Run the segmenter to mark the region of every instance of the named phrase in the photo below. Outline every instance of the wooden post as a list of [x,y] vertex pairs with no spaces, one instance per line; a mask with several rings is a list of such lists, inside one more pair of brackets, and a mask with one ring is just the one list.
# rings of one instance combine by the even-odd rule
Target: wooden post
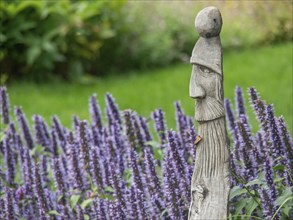
[[227,218],[228,208],[228,197],[230,188],[229,177],[229,149],[226,128],[224,103],[223,102],[223,79],[222,56],[222,48],[219,34],[221,33],[222,21],[220,11],[214,7],[207,7],[200,11],[195,20],[195,27],[200,36],[194,47],[190,61],[192,65],[192,72],[190,82],[190,97],[196,99],[195,114],[195,120],[199,122],[198,129],[198,137],[195,144],[196,152],[195,168],[193,174],[191,184],[191,203],[189,211],[189,220],[217,219],[218,220]]

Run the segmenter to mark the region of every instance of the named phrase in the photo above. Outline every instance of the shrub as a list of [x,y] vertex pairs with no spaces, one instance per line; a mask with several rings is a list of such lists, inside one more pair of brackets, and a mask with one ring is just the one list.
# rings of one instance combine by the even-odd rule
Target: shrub
[[115,2],[105,1],[85,1],[81,2],[68,0],[62,1],[29,1],[5,1],[0,4],[0,18],[1,22],[0,47],[1,54],[0,55],[1,75],[5,75],[10,78],[43,81],[50,79],[55,76],[68,80],[76,78],[82,74],[90,72],[94,73],[92,64],[99,61],[99,51],[105,40],[112,37],[116,34],[112,24],[118,19],[124,1]]
[[[15,107],[15,116],[17,123],[9,115],[9,100],[6,88],[2,87],[0,91],[1,114],[0,169],[0,219],[27,218],[50,218],[48,217],[79,219],[87,218],[94,219],[186,219],[190,200],[190,184],[195,156],[193,144],[196,138],[196,132],[191,118],[185,115],[179,104],[175,102],[177,130],[169,130],[164,119],[164,113],[160,108],[151,113],[151,119],[144,118],[129,110],[121,112],[110,93],[105,96],[107,107],[105,112],[107,120],[102,120],[101,110],[95,96],[90,97],[89,106],[91,121],[83,121],[74,115],[72,128],[65,128],[60,122],[57,116],[53,116],[50,128],[40,115],[34,115],[32,128],[28,123],[24,113],[20,107]],[[236,88],[236,117],[232,110],[230,101],[225,101],[230,131],[233,141],[231,148],[231,181],[232,187],[230,195],[231,209],[230,219],[254,218],[277,219],[289,219],[292,215],[292,165],[293,145],[291,136],[282,117],[278,118],[274,116],[272,105],[266,105],[252,87],[249,91],[252,105],[260,124],[260,130],[255,136],[251,134],[241,89]],[[150,132],[149,127],[150,119],[154,125],[154,133]]]
[[81,77],[90,74],[96,76],[106,75],[113,71],[121,73],[126,70],[162,66],[178,61],[188,61],[197,36],[193,23],[196,12],[212,3],[221,10],[224,22],[221,38],[224,49],[254,46],[292,40],[292,5],[290,1],[269,1],[265,3],[252,1],[221,1],[215,2],[181,1],[143,2],[133,1],[75,1],[71,0],[55,1],[34,1],[30,0],[22,1],[15,1],[2,1],[0,5],[0,56],[1,76],[0,81],[27,79],[25,80],[44,81],[57,77],[68,80],[77,80]]

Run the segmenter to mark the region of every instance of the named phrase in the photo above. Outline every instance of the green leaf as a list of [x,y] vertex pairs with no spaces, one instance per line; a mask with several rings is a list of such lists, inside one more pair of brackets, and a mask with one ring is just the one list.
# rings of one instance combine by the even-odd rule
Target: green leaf
[[32,156],[32,157],[37,153],[42,154],[43,147],[41,145],[37,145],[31,150],[30,151],[30,156]]
[[287,216],[289,217],[290,210],[292,209],[292,205],[290,206],[286,206],[288,207],[283,208],[283,213]]
[[112,187],[108,186],[106,186],[104,190],[106,191],[104,192],[109,192],[114,193],[115,191]]
[[290,201],[289,205],[292,209],[292,201],[290,200],[293,200],[293,196],[291,197],[289,197],[284,201],[283,202],[279,207],[274,214],[272,218],[272,220],[277,216],[277,212],[278,214],[284,206],[285,208],[288,204],[287,205],[288,201]]
[[58,203],[63,197],[63,195],[60,195],[57,200]]
[[235,213],[236,215],[240,214],[241,210],[245,207],[249,199],[247,198],[243,199],[240,200],[240,201],[236,203],[235,208]]
[[160,219],[165,215],[165,213],[169,210],[165,209],[161,212]]
[[116,199],[117,198],[113,196],[108,194],[103,194],[99,195],[99,198],[103,199],[107,199],[112,201]]
[[50,215],[54,215],[61,216],[61,214],[55,210],[51,210],[47,213]]
[[233,187],[230,191],[229,198],[230,200],[237,196],[241,195],[247,192],[247,191],[246,189],[242,189],[238,186]]
[[153,149],[154,153],[154,159],[159,160],[163,160],[163,155],[164,157],[162,150],[159,148],[155,148]]
[[273,167],[274,172],[275,171],[280,171],[278,170],[283,171],[284,170],[284,166],[282,165],[277,165]]
[[291,190],[293,189],[289,188],[285,190],[284,190],[282,194],[279,196],[277,198],[275,202],[276,207],[277,206],[280,206],[284,201],[291,197],[293,197],[293,194]]
[[87,199],[83,201],[81,205],[82,209],[84,209],[93,202],[93,199],[89,198],[91,199]]
[[250,202],[249,200],[247,207],[246,206],[246,211],[245,215],[246,213],[249,217],[251,215],[253,211],[257,208],[259,204],[255,201],[256,198],[252,199],[250,199]]
[[245,185],[247,187],[253,185],[260,185],[264,184],[261,180],[257,179],[255,179],[249,182]]
[[86,214],[84,214],[84,218],[85,220],[89,220],[91,218]]
[[103,27],[105,28],[101,30],[100,34],[101,38],[105,39],[114,37],[116,34],[114,30],[108,29],[107,27]]
[[81,196],[79,195],[72,195],[70,198],[70,203],[72,208],[75,207],[79,200]]
[[30,65],[32,65],[37,59],[39,57],[41,53],[41,49],[39,45],[36,45],[32,46],[32,47],[28,49],[27,54],[27,63]]
[[276,184],[277,184],[283,181],[285,179],[280,177],[278,177],[278,176],[274,178],[275,185]]
[[264,178],[265,176],[265,173],[263,171],[258,174],[258,178],[261,182]]
[[153,147],[159,147],[160,145],[160,143],[155,141],[148,141],[144,143],[147,145],[149,145]]

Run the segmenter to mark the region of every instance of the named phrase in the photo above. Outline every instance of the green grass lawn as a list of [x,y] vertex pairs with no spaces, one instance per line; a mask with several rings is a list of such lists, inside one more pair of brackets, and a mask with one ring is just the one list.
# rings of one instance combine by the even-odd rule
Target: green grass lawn
[[[149,116],[151,111],[159,107],[163,109],[166,113],[169,128],[175,127],[173,102],[177,100],[180,100],[184,110],[188,115],[194,115],[194,101],[189,98],[188,90],[191,68],[191,64],[181,64],[159,69],[146,71],[136,71],[121,75],[117,74],[100,79],[87,84],[77,84],[59,83],[38,85],[25,83],[20,83],[8,85],[8,91],[10,95],[11,106],[17,105],[22,106],[28,118],[31,119],[32,115],[37,113],[44,116],[48,121],[52,115],[57,114],[60,118],[62,123],[67,126],[71,126],[72,115],[77,115],[82,119],[89,119],[88,106],[88,99],[91,94],[96,93],[103,111],[104,109],[104,94],[108,92],[112,93],[118,103],[121,110],[126,109],[132,109],[145,116]],[[224,53],[225,97],[230,99],[234,99],[234,90],[236,85],[241,86],[245,92],[247,100],[247,88],[254,86],[260,93],[263,99],[270,103],[274,104],[276,115],[283,115],[288,126],[292,131],[292,89],[292,42],[287,44],[277,45],[260,48],[255,48]],[[250,110],[249,115],[252,122],[254,132],[257,126],[253,115]],[[252,109],[250,108],[247,103],[247,108]]]

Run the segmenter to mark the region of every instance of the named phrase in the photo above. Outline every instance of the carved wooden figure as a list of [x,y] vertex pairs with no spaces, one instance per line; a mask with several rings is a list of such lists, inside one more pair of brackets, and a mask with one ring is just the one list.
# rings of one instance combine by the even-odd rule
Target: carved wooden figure
[[195,20],[195,27],[200,36],[194,47],[190,61],[192,65],[192,72],[190,82],[190,96],[196,100],[195,113],[195,120],[199,122],[198,129],[199,137],[195,143],[196,153],[195,167],[192,178],[191,187],[191,203],[189,211],[189,220],[201,219],[226,219],[228,210],[228,196],[230,187],[229,178],[229,150],[225,120],[225,111],[223,101],[223,79],[222,56],[222,49],[219,35],[222,27],[222,20],[220,12],[216,7],[207,7],[200,11]]

